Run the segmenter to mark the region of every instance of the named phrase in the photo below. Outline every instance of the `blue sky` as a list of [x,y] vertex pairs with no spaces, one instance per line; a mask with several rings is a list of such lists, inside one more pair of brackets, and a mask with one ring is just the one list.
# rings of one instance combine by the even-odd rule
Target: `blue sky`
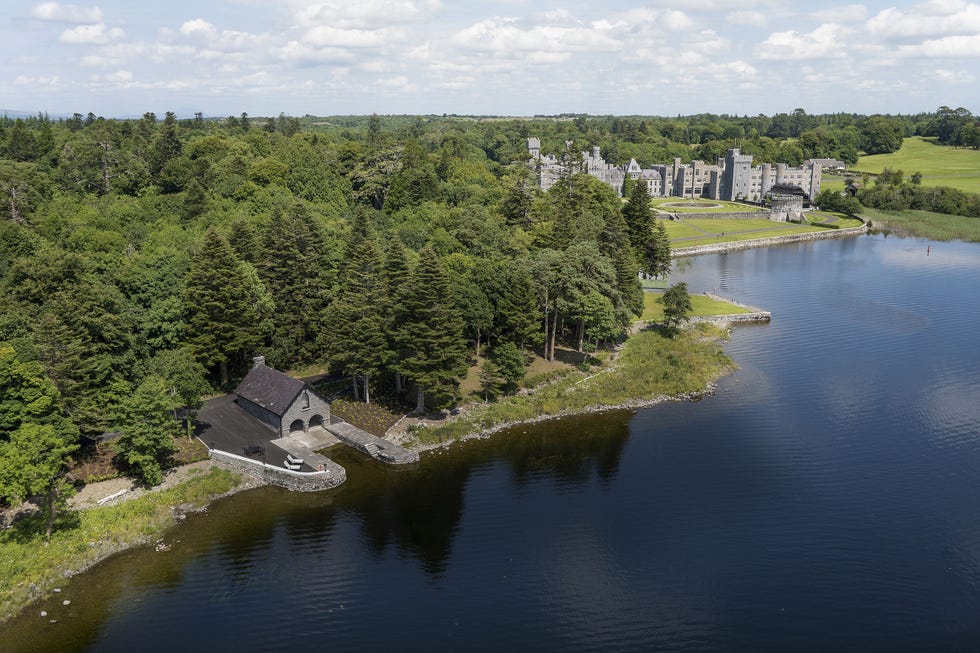
[[448,113],[522,115],[568,112],[603,114],[775,113],[801,107],[810,112],[904,113],[935,110],[939,105],[961,106],[980,114],[980,4],[957,0],[820,4],[790,0],[668,0],[659,2],[519,0],[209,0],[156,2],[107,0],[92,4],[3,0],[0,30],[0,110],[124,116],[171,110],[179,115],[280,114]]

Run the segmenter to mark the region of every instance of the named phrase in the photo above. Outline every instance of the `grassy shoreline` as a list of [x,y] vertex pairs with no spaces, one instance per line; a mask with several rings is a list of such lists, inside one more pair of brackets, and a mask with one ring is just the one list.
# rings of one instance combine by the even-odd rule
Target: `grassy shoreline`
[[45,542],[36,516],[25,517],[0,533],[0,624],[4,623],[37,601],[48,595],[65,580],[124,550],[156,541],[186,513],[200,510],[219,498],[249,487],[238,475],[213,467],[208,473],[202,473],[167,489],[147,493],[132,500],[66,514],[49,542]]
[[874,229],[893,230],[903,234],[939,241],[962,240],[968,242],[980,242],[980,218],[973,218],[965,216],[950,215],[918,210],[900,211],[892,211],[864,208],[861,213],[871,224]]
[[426,426],[415,431],[410,446],[420,451],[443,447],[454,442],[483,437],[515,425],[579,414],[617,409],[642,407],[674,399],[692,399],[710,392],[716,380],[734,371],[736,365],[721,349],[721,340],[727,335],[725,330],[714,325],[700,324],[682,332],[674,338],[668,338],[655,328],[647,328],[629,337],[618,354],[611,356],[597,371],[571,370],[556,381],[527,393],[503,398],[493,403],[477,405],[450,423],[435,427]]

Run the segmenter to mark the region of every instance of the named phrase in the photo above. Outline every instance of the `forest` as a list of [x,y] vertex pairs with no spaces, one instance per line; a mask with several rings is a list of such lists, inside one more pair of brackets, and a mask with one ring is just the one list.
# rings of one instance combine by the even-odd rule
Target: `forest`
[[611,117],[569,116],[524,118],[440,116],[216,117],[146,114],[136,119],[107,119],[90,114],[54,119],[41,115],[0,121],[0,495],[11,501],[42,493],[54,503],[64,487],[53,482],[84,437],[117,431],[124,465],[150,484],[160,477],[160,453],[180,427],[175,415],[189,422],[204,396],[233,388],[257,352],[279,369],[296,370],[317,366],[351,379],[355,397],[369,402],[376,393],[414,403],[418,411],[452,405],[472,355],[487,357],[484,383],[505,393],[517,386],[531,350],[549,360],[562,345],[580,352],[617,341],[644,307],[637,271],[661,277],[670,269],[669,247],[638,185],[627,189],[625,203],[612,188],[573,170],[547,193],[540,192],[526,163],[526,137],[539,136],[543,152],[560,152],[569,140],[581,151],[598,144],[610,163],[714,160],[736,143],[757,162],[799,163],[808,157],[855,161],[859,152],[894,152],[906,135],[923,134],[974,145],[976,121],[968,111],[943,108],[937,113],[909,116],[807,115],[803,110],[768,116]]

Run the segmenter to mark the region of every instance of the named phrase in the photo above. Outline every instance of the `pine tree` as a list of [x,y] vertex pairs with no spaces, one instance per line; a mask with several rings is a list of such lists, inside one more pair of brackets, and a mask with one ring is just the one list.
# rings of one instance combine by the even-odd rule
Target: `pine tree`
[[[625,309],[632,315],[637,317],[642,314],[644,305],[642,288],[637,277],[638,267],[630,245],[628,230],[625,220],[620,213],[614,212],[607,217],[606,224],[600,239],[600,250],[613,264],[616,274],[616,286],[623,300]],[[630,322],[629,315],[621,315],[618,321],[623,324]]]
[[670,242],[663,221],[655,218],[651,237],[644,248],[644,269],[646,273],[658,278],[665,277],[670,273],[672,263]]
[[315,221],[302,204],[296,203],[287,210],[275,210],[265,235],[264,256],[259,268],[262,278],[276,305],[276,320],[274,338],[276,345],[275,359],[278,364],[287,365],[310,362],[320,354],[316,339],[320,330],[320,320],[327,303],[327,291],[322,264],[326,247]]
[[412,279],[408,254],[397,233],[393,233],[389,240],[384,265],[385,295],[383,303],[383,314],[386,318],[385,329],[388,350],[391,355],[389,363],[395,374],[396,392],[399,396],[403,390],[402,383],[404,371],[402,363],[407,351],[404,342],[404,325],[407,312],[406,306]]
[[[349,241],[337,295],[326,311],[325,345],[331,369],[362,380],[365,402],[370,402],[370,379],[378,374],[391,355],[382,312],[385,294],[383,267],[383,259],[367,220],[363,219],[356,222]],[[355,397],[357,392],[355,380]]]
[[262,343],[261,316],[254,301],[251,284],[244,266],[225,239],[215,229],[209,229],[198,254],[193,258],[186,282],[184,303],[188,327],[188,342],[199,361],[209,369],[218,367],[221,386],[226,386],[229,378],[229,364],[241,363]]
[[517,261],[497,271],[503,283],[496,297],[496,331],[502,337],[507,337],[515,343],[523,354],[527,346],[540,344],[543,336],[541,328],[541,315],[538,296],[528,263],[524,261]]
[[455,397],[459,379],[466,371],[466,352],[462,336],[462,319],[450,300],[447,278],[433,248],[428,244],[420,253],[419,261],[412,274],[412,281],[405,305],[404,344],[407,354],[402,363],[406,375],[414,381],[418,390],[416,412],[424,414],[426,394],[435,399],[437,405],[447,403]]
[[263,255],[262,245],[256,229],[248,219],[242,216],[237,216],[231,224],[231,228],[228,238],[229,243],[239,258],[244,261],[253,265],[258,265]]
[[623,215],[628,231],[629,239],[636,261],[642,261],[646,246],[652,235],[654,221],[646,184],[642,183],[635,183],[632,188],[627,202],[623,209]]

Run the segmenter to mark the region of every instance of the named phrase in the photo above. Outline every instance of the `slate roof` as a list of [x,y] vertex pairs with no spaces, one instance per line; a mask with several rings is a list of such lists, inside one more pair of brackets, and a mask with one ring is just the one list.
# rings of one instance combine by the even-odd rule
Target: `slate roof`
[[769,194],[773,195],[794,196],[807,197],[807,193],[798,185],[781,184],[777,184],[770,189]]
[[290,377],[261,363],[251,369],[235,390],[235,394],[268,410],[279,417],[283,415],[305,387],[305,382]]

